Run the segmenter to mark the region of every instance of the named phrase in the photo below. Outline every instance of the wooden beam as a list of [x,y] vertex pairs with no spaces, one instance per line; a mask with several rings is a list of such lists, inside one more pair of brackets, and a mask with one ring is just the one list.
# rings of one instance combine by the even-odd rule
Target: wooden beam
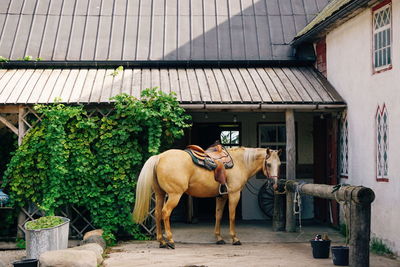
[[18,114],[18,145],[20,145],[22,144],[22,140],[25,134],[27,129],[26,125],[24,121],[24,117],[26,113],[26,109],[22,106],[19,106],[18,111],[19,111]]
[[[286,182],[286,187],[287,191],[295,192],[298,187],[300,193],[309,195],[321,198],[342,201],[353,201],[356,203],[371,203],[375,200],[375,195],[372,189],[366,187],[360,186],[342,186],[336,190],[335,186],[331,185],[319,184],[300,184],[299,182],[291,180]],[[337,190],[334,192],[332,191]]]
[[[295,125],[294,110],[286,110],[285,114],[286,124],[286,180],[292,180],[296,179],[296,148],[295,129]],[[294,194],[290,192],[287,192],[286,199],[286,232],[295,232],[296,228],[295,217],[293,213],[294,198]]]
[[338,189],[331,185],[315,184],[301,184],[295,181],[286,181],[286,190],[292,192],[299,190],[299,192],[305,194],[326,199],[333,199],[342,202],[344,201],[348,203],[344,208],[347,209],[349,205],[351,207],[346,212],[345,219],[348,227],[350,227],[350,237],[349,260],[350,266],[359,267],[369,266],[369,247],[370,239],[371,217],[371,203],[375,200],[375,195],[372,189],[361,186],[342,186]]
[[0,113],[0,122],[1,122],[12,131],[17,135],[18,135],[18,129],[11,123],[2,115]]
[[18,106],[0,106],[0,113],[15,114],[19,113],[18,112]]

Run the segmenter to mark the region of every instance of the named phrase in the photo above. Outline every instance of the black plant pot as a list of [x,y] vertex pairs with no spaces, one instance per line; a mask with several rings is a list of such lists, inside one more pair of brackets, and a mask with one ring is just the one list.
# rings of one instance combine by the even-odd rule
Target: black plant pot
[[333,264],[337,266],[348,266],[349,264],[349,247],[345,246],[332,246],[331,251],[332,249],[332,254]]
[[329,253],[331,240],[322,240],[318,241],[314,240],[310,240],[311,245],[312,249],[312,253],[314,258],[329,258]]
[[38,259],[24,259],[26,260],[22,260],[13,262],[13,266],[16,267],[37,267],[38,265]]

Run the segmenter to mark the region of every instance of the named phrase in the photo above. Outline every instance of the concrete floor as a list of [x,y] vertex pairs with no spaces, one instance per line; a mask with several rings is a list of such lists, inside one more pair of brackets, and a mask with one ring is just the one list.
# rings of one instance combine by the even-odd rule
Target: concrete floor
[[[301,231],[295,233],[277,232],[272,232],[271,221],[238,221],[236,224],[236,232],[242,243],[250,242],[253,243],[281,243],[308,242],[315,237],[316,234],[322,234],[326,233],[333,242],[340,243],[344,243],[344,237],[336,230],[332,228],[317,224],[308,222],[303,224]],[[214,224],[211,222],[202,222],[197,224],[173,223],[172,224],[173,237],[176,243],[195,243],[199,244],[210,243],[215,243],[214,230]],[[227,243],[230,243],[229,228],[229,223],[226,221],[222,222],[221,233]]]
[[[222,233],[228,244],[224,245],[216,245],[213,233],[213,223],[186,224],[182,223],[172,223],[172,228],[177,249],[159,249],[157,241],[138,241],[124,242],[111,249],[102,266],[109,267],[148,266],[173,266],[196,267],[227,266],[243,266],[247,267],[268,266],[279,266],[286,267],[290,266],[305,267],[333,266],[332,259],[313,259],[309,241],[317,234],[327,233],[331,240],[333,245],[344,245],[344,238],[338,232],[331,228],[318,225],[305,225],[299,233],[273,232],[269,222],[254,222],[238,221],[237,226],[237,233],[242,242],[242,246],[231,246],[227,222],[223,223]],[[400,267],[400,261],[398,261],[375,255],[370,256],[371,267]]]

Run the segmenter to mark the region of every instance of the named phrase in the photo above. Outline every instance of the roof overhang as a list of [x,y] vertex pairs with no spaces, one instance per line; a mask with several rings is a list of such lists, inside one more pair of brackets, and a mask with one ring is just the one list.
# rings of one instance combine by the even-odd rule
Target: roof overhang
[[334,28],[335,28],[362,12],[362,11],[378,2],[380,0],[340,0],[336,1],[332,1],[304,28],[298,33],[291,43],[293,46],[297,46],[303,43],[309,43],[325,35]]
[[345,107],[345,102],[326,79],[311,66],[297,66],[283,67],[226,68],[126,68],[121,71],[109,69],[16,69],[0,70],[0,105],[26,105],[54,103],[58,98],[61,103],[92,105],[107,105],[112,103],[111,97],[124,93],[140,98],[141,89],[158,87],[166,93],[175,92],[177,99],[184,108],[194,111],[215,110],[231,110],[256,111],[289,109],[304,110],[319,110]]

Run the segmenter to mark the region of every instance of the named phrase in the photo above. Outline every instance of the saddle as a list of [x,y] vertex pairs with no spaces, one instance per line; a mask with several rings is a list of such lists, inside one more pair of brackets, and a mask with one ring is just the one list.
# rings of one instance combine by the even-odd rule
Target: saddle
[[[205,151],[199,146],[195,145],[190,145],[184,150],[191,156],[194,163],[199,166],[214,171],[214,179],[222,185],[226,185],[226,169],[231,169],[234,165],[233,161],[228,151],[217,141]],[[219,194],[222,194],[221,189]]]

